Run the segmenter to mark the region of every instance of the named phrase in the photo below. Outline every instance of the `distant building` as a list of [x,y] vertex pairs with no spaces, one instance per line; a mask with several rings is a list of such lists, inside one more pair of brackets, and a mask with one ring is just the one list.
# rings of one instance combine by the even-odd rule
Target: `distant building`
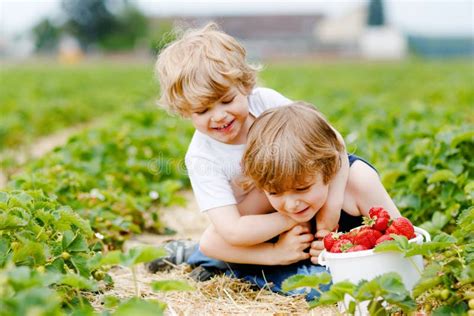
[[470,57],[474,56],[474,37],[464,36],[450,37],[428,36],[409,34],[407,37],[410,48],[413,53],[426,57]]
[[197,27],[201,27],[210,21],[216,22],[222,30],[238,39],[245,47],[248,53],[249,58],[254,59],[281,57],[293,57],[306,56],[314,53],[317,49],[318,44],[313,32],[314,28],[325,18],[321,13],[314,15],[263,15],[241,16],[221,16],[179,17],[165,18],[171,20],[177,26],[182,28]]

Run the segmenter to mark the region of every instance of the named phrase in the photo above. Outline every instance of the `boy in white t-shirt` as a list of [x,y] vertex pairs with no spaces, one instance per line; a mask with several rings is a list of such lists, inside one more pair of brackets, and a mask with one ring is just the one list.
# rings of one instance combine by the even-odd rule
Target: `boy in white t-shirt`
[[[219,30],[215,24],[211,23],[201,29],[188,31],[179,39],[164,49],[159,56],[156,65],[156,69],[161,88],[161,96],[160,103],[165,106],[172,112],[191,120],[196,130],[186,154],[185,160],[193,190],[201,212],[206,212],[212,224],[210,228],[219,234],[229,246],[249,247],[266,241],[299,225],[289,217],[274,211],[269,202],[261,203],[263,192],[255,189],[245,192],[237,185],[241,176],[240,164],[249,128],[255,119],[266,109],[291,103],[291,101],[274,90],[255,87],[257,69],[247,63],[245,49],[232,37]],[[333,210],[341,209],[349,168],[347,155],[342,155],[340,170],[330,184],[328,201],[318,214],[317,223],[317,230],[332,230],[337,225],[339,218]],[[187,262],[194,265],[223,268],[225,264],[204,256],[197,247],[191,256],[178,243],[170,247],[174,263]],[[300,259],[294,261],[310,258],[308,254],[301,249]],[[157,265],[151,264],[149,270],[156,270]],[[342,137],[338,134],[339,139],[343,145]],[[282,249],[276,249],[280,254]]]

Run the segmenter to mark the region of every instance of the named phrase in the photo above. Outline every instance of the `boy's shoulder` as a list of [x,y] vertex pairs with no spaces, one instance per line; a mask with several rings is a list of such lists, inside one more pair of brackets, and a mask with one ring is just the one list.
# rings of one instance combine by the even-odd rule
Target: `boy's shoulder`
[[270,108],[286,105],[292,102],[292,101],[273,89],[262,87],[254,88],[248,97],[249,105],[249,109],[251,113],[255,116],[259,116],[262,112]]
[[262,87],[257,87],[252,90],[252,91],[249,96],[249,99],[256,99],[260,101],[265,101],[276,102],[278,103],[284,101],[284,102],[288,101],[291,102],[291,100],[290,100],[275,90],[270,88]]
[[226,144],[219,142],[200,132],[196,130],[192,138],[187,150],[185,157],[186,160],[194,159],[199,158],[200,160],[204,159],[210,161],[219,161],[240,152],[243,151],[243,145],[232,145]]

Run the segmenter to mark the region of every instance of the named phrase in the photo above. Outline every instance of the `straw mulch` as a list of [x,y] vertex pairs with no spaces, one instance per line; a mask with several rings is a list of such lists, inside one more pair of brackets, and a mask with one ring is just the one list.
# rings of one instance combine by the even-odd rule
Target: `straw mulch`
[[[251,284],[223,275],[217,276],[206,282],[195,282],[189,276],[190,268],[185,264],[166,271],[151,275],[142,264],[136,271],[139,295],[144,298],[157,299],[167,304],[166,315],[337,315],[337,309],[333,307],[326,307],[309,310],[307,303],[301,295],[292,297],[280,295],[265,289],[254,289]],[[177,207],[164,210],[162,219],[167,225],[179,232],[172,238],[190,238],[197,241],[200,235],[208,224],[206,216],[199,213],[191,192],[184,192],[189,202],[186,207]],[[95,297],[92,303],[97,310],[103,310],[102,301],[105,296],[114,296],[122,300],[135,296],[135,287],[130,269],[123,267],[117,266],[108,271],[115,283],[114,287]],[[185,280],[197,290],[182,292],[175,291],[169,292],[155,292],[151,290],[150,283],[159,280]],[[126,248],[132,247],[142,244],[153,244],[158,245],[170,237],[145,234],[136,237],[126,244]]]

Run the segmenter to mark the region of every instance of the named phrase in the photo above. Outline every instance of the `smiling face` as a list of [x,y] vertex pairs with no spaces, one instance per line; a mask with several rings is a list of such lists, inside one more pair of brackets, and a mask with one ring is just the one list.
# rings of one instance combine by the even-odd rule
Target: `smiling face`
[[277,211],[291,218],[295,221],[299,223],[307,222],[312,219],[325,203],[328,195],[328,184],[324,183],[322,175],[320,173],[303,184],[297,186],[293,189],[283,192],[272,192],[264,191],[271,204]]
[[241,144],[245,143],[248,130],[253,120],[249,113],[249,108],[247,96],[242,93],[238,88],[231,88],[222,98],[212,105],[199,107],[193,109],[191,115],[191,119],[194,126],[197,130],[220,142],[228,144]]

